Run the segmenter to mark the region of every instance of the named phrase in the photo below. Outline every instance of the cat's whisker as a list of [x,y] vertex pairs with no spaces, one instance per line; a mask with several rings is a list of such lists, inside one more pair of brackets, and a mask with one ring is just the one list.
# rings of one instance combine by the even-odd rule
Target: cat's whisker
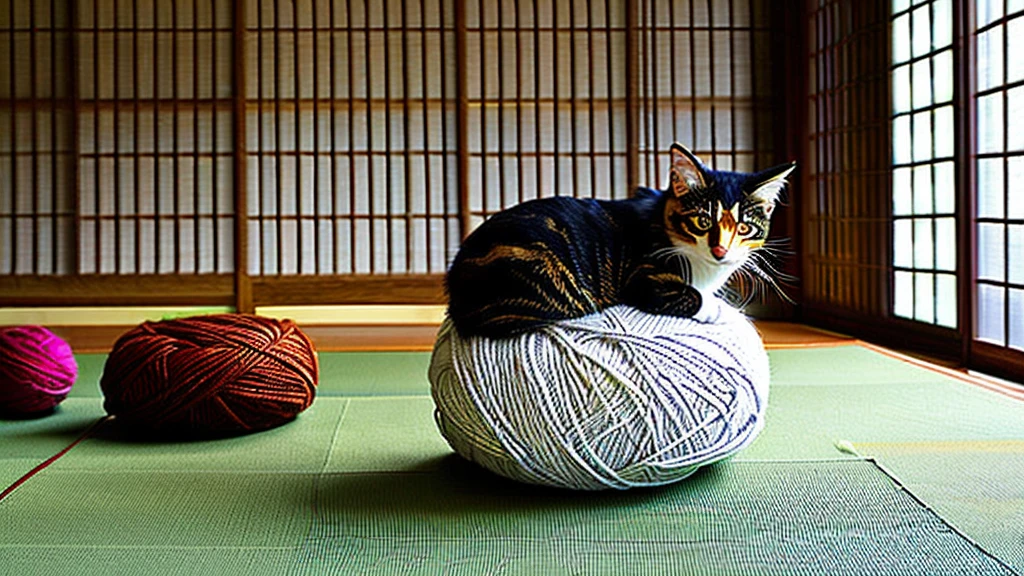
[[766,258],[765,256],[754,253],[751,259],[762,271],[767,273],[776,281],[786,284],[790,284],[794,283],[799,279],[779,269],[778,264]]
[[790,304],[796,304],[781,288],[774,277],[759,266],[756,260],[752,259],[747,262],[749,265],[746,269],[758,277],[762,284],[773,289],[783,300]]
[[779,249],[767,248],[761,248],[755,253],[777,259],[782,259],[787,258],[792,256],[791,252]]
[[690,262],[683,252],[676,250],[676,256],[680,263],[681,275],[685,282],[690,283],[692,282],[692,267]]
[[766,241],[759,250],[788,255],[795,255],[795,253],[792,240],[788,238],[775,238]]
[[754,298],[756,291],[756,286],[755,279],[745,268],[741,267],[737,269],[732,279],[736,286],[735,290],[731,287],[727,289],[733,294],[733,301],[738,307],[742,308],[748,305]]
[[749,271],[744,270],[742,274],[743,284],[746,290],[742,303],[744,307],[750,304],[756,297],[759,291],[759,284],[756,277],[752,275]]
[[777,279],[791,281],[796,280],[796,278],[784,272],[778,268],[778,264],[769,259],[764,255],[755,253],[751,253],[751,261],[755,261],[757,265]]
[[654,250],[651,254],[652,257],[656,259],[668,258],[669,256],[673,255],[675,251],[675,247],[671,246],[667,246]]
[[795,253],[791,249],[783,247],[773,246],[764,246],[759,249],[760,251],[773,254],[777,254],[790,255]]

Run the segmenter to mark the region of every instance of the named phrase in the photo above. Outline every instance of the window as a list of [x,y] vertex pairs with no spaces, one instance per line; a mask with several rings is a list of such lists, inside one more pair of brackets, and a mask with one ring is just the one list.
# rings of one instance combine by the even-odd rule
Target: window
[[973,96],[976,113],[975,165],[976,175],[976,276],[974,280],[976,295],[974,338],[987,343],[1024,350],[1024,120],[1024,61],[1020,56],[1024,51],[1024,0],[977,0],[973,34],[976,48],[975,89]]
[[934,0],[923,2],[894,0],[892,22],[892,214],[893,311],[896,316],[952,328],[957,328],[957,250],[954,153],[953,60],[952,0]]

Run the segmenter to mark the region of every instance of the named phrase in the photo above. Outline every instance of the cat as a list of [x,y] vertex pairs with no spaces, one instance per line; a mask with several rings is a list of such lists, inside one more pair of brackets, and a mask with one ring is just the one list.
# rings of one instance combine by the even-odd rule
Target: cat
[[[615,201],[554,197],[532,200],[494,214],[466,238],[445,275],[449,316],[460,336],[508,337],[561,320],[585,316],[624,303],[648,313],[692,318],[712,323],[720,313],[721,300],[712,297],[767,239],[771,217],[795,162],[752,173],[711,170],[679,142],[670,146],[669,186],[665,192],[641,187],[632,198]],[[774,285],[765,272],[758,273]]]

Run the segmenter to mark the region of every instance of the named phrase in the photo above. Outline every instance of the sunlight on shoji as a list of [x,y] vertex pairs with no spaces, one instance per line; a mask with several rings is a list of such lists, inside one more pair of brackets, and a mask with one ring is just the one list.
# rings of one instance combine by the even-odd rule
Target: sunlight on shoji
[[934,157],[933,147],[932,114],[929,110],[915,114],[913,118],[913,159],[915,162],[926,161]]
[[932,13],[933,19],[933,34],[932,45],[933,49],[940,49],[952,44],[953,33],[952,12],[952,0],[938,0],[933,3]]
[[952,51],[947,50],[935,56],[932,60],[932,67],[934,90],[934,98],[937,103],[951,101],[953,97],[953,78]]
[[900,116],[893,121],[893,145],[894,163],[903,164],[911,161],[911,125],[909,116]]
[[1005,228],[1003,224],[981,223],[978,227],[978,254],[977,258],[978,278],[1002,282],[1005,276],[1004,269],[1006,255],[1004,241]]
[[[1024,85],[1007,91],[1007,119],[1010,121],[1019,120],[1024,114]],[[1016,129],[1010,129],[1007,133],[1007,150],[1012,151],[1024,149],[1024,131],[1015,126]]]
[[1008,282],[1015,284],[1024,285],[1024,225],[1016,224],[1008,226],[1007,235],[1007,249],[1009,253],[1008,272]]
[[910,42],[911,37],[910,30],[910,14],[905,14],[894,20],[892,30],[892,49],[893,63],[900,63],[909,60],[911,55]]
[[916,58],[927,53],[932,49],[931,34],[930,6],[926,4],[917,8],[912,11],[912,32],[911,36],[912,52],[912,56]]
[[[1011,20],[1007,25],[1007,53],[1018,56],[1009,58],[1007,65],[1007,82],[1013,82],[1024,79],[1024,59],[1019,56],[1024,53],[1024,17],[1019,16]],[[1024,6],[1024,0],[1020,2]]]
[[929,214],[933,212],[933,208],[932,201],[933,197],[932,190],[932,171],[930,165],[920,165],[913,168],[913,213],[918,215]]
[[914,318],[919,321],[931,323],[934,322],[934,308],[935,304],[934,299],[935,292],[934,283],[934,275],[930,273],[923,273],[919,272],[914,274],[914,281],[915,285],[914,294]]
[[1000,218],[1004,216],[1004,161],[1001,157],[992,159],[978,159],[977,164],[977,187],[978,191],[977,206],[977,216],[984,218]]
[[977,90],[984,90],[1002,84],[1003,74],[1003,27],[997,27],[978,35],[977,44],[978,65],[977,70]]
[[892,72],[892,187],[894,292],[893,307],[895,315],[955,328],[958,318],[955,274],[935,274],[940,271],[955,272],[957,232],[954,219],[948,216],[955,212],[955,171],[953,162],[956,118],[953,102],[952,0],[922,2],[894,2],[892,26],[892,64],[897,65]]
[[955,328],[957,324],[957,300],[956,277],[950,274],[938,274],[936,277],[936,323],[945,327]]
[[912,214],[912,189],[911,176],[912,170],[909,168],[898,168],[893,171],[892,181],[893,195],[893,214],[899,216],[908,215]]
[[976,26],[981,27],[999,18],[1003,15],[1003,0],[977,0],[976,5]]
[[1007,206],[1007,214],[1010,218],[1019,219],[1024,219],[1024,157],[1013,157],[1008,159],[1008,166],[1009,179],[1008,186],[1009,192]]
[[910,65],[904,65],[897,68],[893,71],[892,85],[893,97],[893,111],[897,113],[910,111],[911,107],[910,72]]
[[1009,332],[1008,343],[1011,347],[1024,350],[1024,290],[1016,289],[1011,289],[1009,297]]
[[975,97],[977,135],[975,151],[978,155],[975,200],[977,212],[975,259],[977,268],[976,286],[975,338],[997,344],[1024,348],[1024,299],[1019,286],[1024,284],[1024,225],[1019,223],[1024,216],[1024,157],[1017,155],[1024,145],[1024,86],[1017,85],[1024,77],[1024,0],[1008,0],[1004,3],[1000,0],[976,0],[976,30],[991,25],[988,30],[976,33],[977,93]]
[[934,169],[935,212],[939,214],[951,214],[955,211],[954,172],[954,165],[952,161],[935,164]]
[[932,93],[932,78],[930,60],[926,59],[914,63],[912,66],[912,89],[913,107],[916,109],[925,107],[929,105],[933,102]]
[[1002,287],[996,287],[981,283],[978,287],[976,325],[976,338],[1001,345],[1005,343],[1005,327],[1004,323],[1005,291]]
[[893,242],[894,264],[903,267],[911,267],[913,264],[913,225],[911,220],[903,219],[894,221],[894,235]]
[[894,277],[894,311],[895,315],[903,317],[913,317],[914,309],[913,280],[913,273],[901,271],[896,271]]
[[1001,93],[997,93],[982,97],[977,99],[977,130],[978,152],[982,153],[991,152],[999,152],[1003,150],[1003,135],[1004,131],[1003,108],[1003,97]]
[[935,220],[935,238],[936,242],[935,251],[935,266],[937,270],[952,271],[956,270],[956,226],[954,218],[940,218]]
[[928,218],[920,218],[913,221],[914,235],[913,247],[914,254],[913,263],[915,269],[929,269],[934,267],[934,235],[932,220]]
[[944,106],[934,111],[934,123],[933,121],[935,139],[934,148],[934,153],[936,158],[952,157],[954,152],[954,115],[952,106]]

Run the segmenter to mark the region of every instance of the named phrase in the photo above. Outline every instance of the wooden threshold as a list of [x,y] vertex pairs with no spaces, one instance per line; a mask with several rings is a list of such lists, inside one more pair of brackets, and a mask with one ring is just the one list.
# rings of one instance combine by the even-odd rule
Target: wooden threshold
[[[305,324],[300,323],[300,327],[311,339],[319,351],[432,351],[439,324]],[[755,325],[762,337],[767,348],[789,348],[835,346],[856,343],[854,339],[815,328],[789,322],[773,321],[756,321]],[[54,333],[68,341],[77,353],[108,353],[121,334],[135,326],[128,325],[85,326],[81,325],[69,326],[54,325],[49,327]]]
[[856,341],[851,337],[818,328],[791,322],[771,320],[755,320],[755,326],[761,336],[766,348],[770,349],[781,348],[825,347],[852,344]]
[[[906,351],[899,351],[805,325],[779,321],[756,321],[755,326],[762,337],[767,349],[792,349],[858,345],[892,357],[1019,400],[1024,400],[1024,390],[1021,386],[976,373],[969,373],[965,368],[947,364],[938,359]],[[369,352],[392,351],[431,352],[440,326],[436,324],[380,325],[361,324],[331,325],[300,325],[303,331],[309,336],[317,350],[323,352]],[[135,326],[121,325],[104,326],[47,326],[56,334],[70,343],[76,353],[108,353],[121,335]]]
[[[309,336],[318,351],[432,351],[439,325],[434,325],[305,325],[300,328]],[[120,336],[135,326],[133,325],[82,326],[57,326],[46,326],[70,344],[76,353],[109,353]]]

